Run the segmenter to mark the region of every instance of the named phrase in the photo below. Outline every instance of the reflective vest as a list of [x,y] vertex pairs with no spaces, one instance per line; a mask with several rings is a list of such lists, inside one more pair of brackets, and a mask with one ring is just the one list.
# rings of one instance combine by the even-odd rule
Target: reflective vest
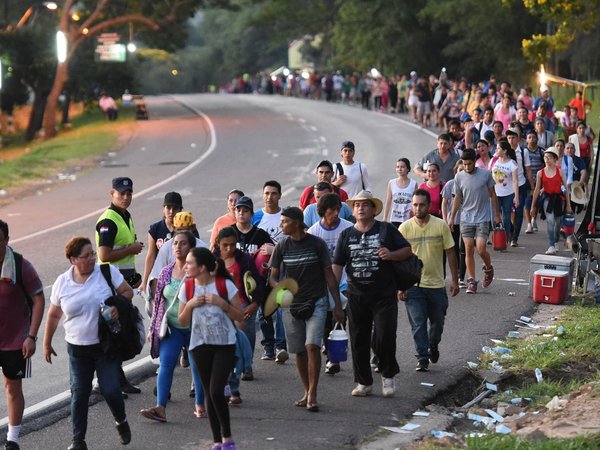
[[[136,238],[135,230],[130,216],[129,221],[127,225],[122,216],[112,209],[107,209],[99,218],[96,224],[97,224],[105,219],[108,219],[115,223],[117,227],[117,233],[114,240],[113,249],[115,250],[123,248],[135,242]],[[111,263],[120,270],[135,269],[135,255],[129,255],[119,260]],[[99,247],[99,234],[96,230],[96,246]],[[101,264],[107,264],[102,261],[98,257],[98,262]]]

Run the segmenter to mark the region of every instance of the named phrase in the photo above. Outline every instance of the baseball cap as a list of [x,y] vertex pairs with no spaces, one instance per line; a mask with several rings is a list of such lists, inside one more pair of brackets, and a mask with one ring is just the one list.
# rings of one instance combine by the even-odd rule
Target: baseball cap
[[549,89],[547,85],[544,84],[540,86],[540,92],[545,92],[549,91]]
[[487,141],[494,141],[495,137],[494,132],[491,130],[487,130],[484,134],[484,139]]
[[163,206],[173,206],[181,208],[183,208],[182,202],[182,198],[180,194],[176,192],[168,192],[165,196],[163,202]]
[[351,141],[344,141],[341,147],[342,149],[347,148],[354,150],[355,150],[355,146],[353,142]]
[[461,115],[460,120],[462,122],[468,122],[472,121],[471,115],[469,113],[465,112]]
[[297,207],[291,206],[286,208],[282,211],[281,215],[286,217],[292,220],[298,221],[302,229],[308,228],[304,222],[304,215],[301,209]]
[[333,191],[331,184],[327,182],[319,182],[313,186],[314,190],[321,191],[327,190],[331,192],[332,191]]
[[243,196],[238,198],[235,204],[236,208],[240,207],[244,207],[248,208],[252,213],[253,211],[253,202],[251,198],[247,196]]
[[128,177],[117,177],[112,180],[112,188],[118,191],[118,192],[133,191],[133,184],[132,180]]
[[518,128],[514,127],[512,128],[507,129],[506,134],[507,135],[514,135],[518,137],[520,136],[520,131]]
[[192,213],[188,211],[181,211],[175,215],[173,220],[173,224],[175,228],[185,228],[194,227],[195,223]]
[[333,172],[333,164],[328,160],[322,160],[316,167],[317,170],[320,167],[326,166],[330,168]]

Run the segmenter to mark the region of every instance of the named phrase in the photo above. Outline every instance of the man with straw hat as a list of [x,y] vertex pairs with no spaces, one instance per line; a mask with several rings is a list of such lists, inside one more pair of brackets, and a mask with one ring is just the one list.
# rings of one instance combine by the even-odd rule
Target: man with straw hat
[[296,354],[296,364],[304,389],[304,395],[294,404],[311,412],[319,411],[317,400],[317,389],[321,365],[321,345],[328,306],[328,289],[335,301],[334,318],[339,322],[343,322],[344,318],[339,295],[338,284],[331,266],[331,260],[326,244],[322,239],[307,233],[302,211],[297,207],[288,207],[282,211],[280,227],[285,238],[279,241],[275,248],[269,264],[271,268],[270,283],[276,291],[281,272],[297,282],[298,288],[288,310],[283,310],[283,316],[288,352]]
[[385,397],[392,397],[395,392],[395,375],[400,372],[396,357],[396,340],[398,305],[396,298],[396,285],[391,281],[393,277],[391,261],[401,261],[407,259],[412,253],[410,246],[395,227],[388,223],[378,221],[374,218],[383,210],[383,202],[364,189],[348,202],[352,209],[356,222],[353,227],[345,229],[339,237],[334,254],[334,272],[339,281],[344,265],[348,280],[348,303],[347,307],[354,374],[355,380],[358,384],[352,392],[352,396],[363,397],[371,394],[373,381],[370,363],[371,340],[373,334],[373,350],[379,361],[378,368],[382,376],[382,392]]

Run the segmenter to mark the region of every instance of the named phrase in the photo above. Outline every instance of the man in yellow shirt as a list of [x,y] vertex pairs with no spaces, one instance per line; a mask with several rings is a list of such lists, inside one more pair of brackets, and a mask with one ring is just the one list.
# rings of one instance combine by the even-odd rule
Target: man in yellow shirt
[[401,225],[399,229],[404,238],[411,244],[412,250],[423,262],[423,270],[420,283],[404,292],[399,292],[399,299],[404,300],[416,348],[418,361],[416,370],[424,372],[428,370],[429,362],[436,363],[439,358],[439,351],[438,346],[441,340],[448,301],[445,285],[443,255],[445,251],[451,274],[450,295],[455,296],[459,293],[458,280],[457,260],[453,249],[454,243],[449,227],[444,221],[429,214],[429,209],[431,201],[429,192],[423,189],[418,189],[414,192],[412,207],[413,217]]

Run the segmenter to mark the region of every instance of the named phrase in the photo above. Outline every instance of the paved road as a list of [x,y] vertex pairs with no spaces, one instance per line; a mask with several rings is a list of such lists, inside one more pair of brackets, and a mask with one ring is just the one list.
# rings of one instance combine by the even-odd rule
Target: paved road
[[[259,204],[262,182],[272,178],[280,180],[284,188],[283,205],[295,204],[302,189],[314,181],[311,173],[318,161],[325,158],[338,159],[340,142],[349,138],[357,144],[357,159],[368,164],[376,195],[384,196],[387,180],[394,177],[395,160],[403,155],[413,161],[435,146],[433,137],[396,118],[348,107],[280,97],[192,95],[173,98],[161,97],[150,99],[151,121],[138,123],[138,131],[121,151],[96,170],[75,181],[1,209],[0,215],[10,222],[13,246],[33,261],[47,286],[68,266],[62,253],[64,242],[75,233],[91,236],[98,211],[107,205],[110,178],[126,173],[134,179],[136,197],[131,209],[140,236],[144,236],[148,225],[159,218],[162,195],[171,189],[183,193],[185,206],[194,212],[202,238],[207,239],[211,223],[224,209],[224,197],[231,188],[241,188]],[[530,255],[543,250],[542,234],[523,241],[527,245],[495,257],[497,279],[490,288],[473,297],[462,293],[452,300],[439,361],[427,375],[414,372],[414,350],[404,309],[399,312],[398,356],[402,373],[397,377],[398,397],[384,400],[377,391],[372,398],[358,399],[349,396],[353,383],[349,364],[335,377],[322,376],[319,392],[322,413],[311,414],[290,405],[302,392],[292,362],[282,366],[258,360],[255,365],[256,381],[242,383],[243,406],[232,410],[234,436],[242,448],[265,449],[316,449],[343,446],[351,448],[382,425],[395,425],[394,417],[405,416],[463,378],[465,361],[476,357],[489,338],[503,336],[512,326],[512,320],[532,308],[521,280],[526,278]],[[131,448],[203,448],[211,441],[207,422],[194,419],[192,401],[187,396],[189,374],[178,368],[173,389],[174,400],[168,407],[169,424],[152,424],[138,417],[136,411],[153,403],[154,377],[142,383],[143,394],[126,401],[134,436]],[[64,346],[55,364],[48,367],[39,355],[35,356],[34,378],[26,383],[28,407],[69,388]],[[88,441],[92,448],[115,448],[117,440],[104,402],[91,408]],[[68,419],[23,436],[23,448],[65,448],[70,440],[70,423]],[[434,388],[421,387],[422,380],[436,384]],[[42,426],[50,418],[44,417],[33,426]],[[69,220],[70,224],[52,229]],[[62,341],[57,333],[56,345]]]

